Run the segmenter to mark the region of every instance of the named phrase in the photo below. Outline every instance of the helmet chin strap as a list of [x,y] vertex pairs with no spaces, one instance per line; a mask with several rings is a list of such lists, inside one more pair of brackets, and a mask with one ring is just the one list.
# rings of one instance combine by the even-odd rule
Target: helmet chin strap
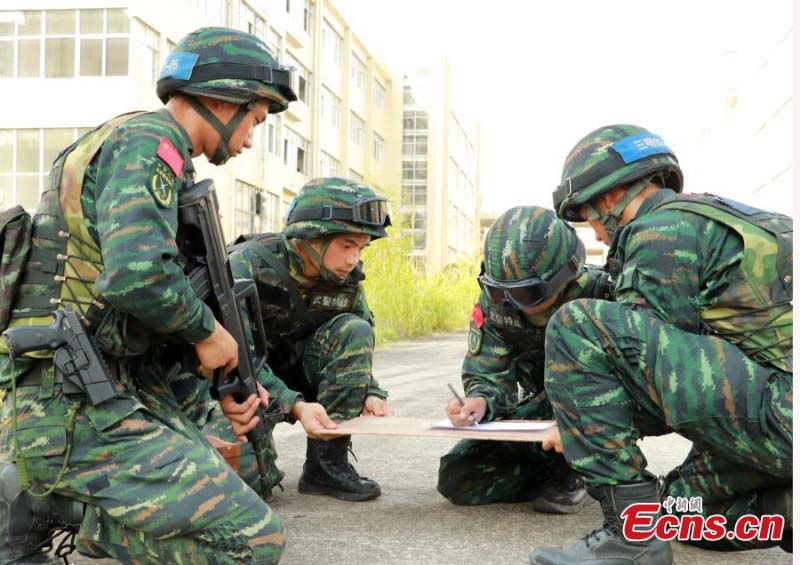
[[315,263],[320,272],[320,277],[324,282],[333,283],[340,283],[344,280],[328,269],[324,264],[323,257],[327,251],[332,241],[330,237],[324,239],[319,254],[316,250],[308,241],[303,239],[297,240],[298,243]]
[[254,110],[255,106],[254,102],[239,105],[237,111],[228,123],[224,124],[218,119],[216,115],[197,99],[193,96],[186,96],[186,98],[193,109],[205,119],[219,134],[220,140],[209,162],[215,165],[221,165],[227,162],[231,156],[229,148],[230,141],[235,131],[248,112]]
[[652,183],[652,177],[646,177],[635,182],[622,196],[608,213],[602,213],[593,205],[588,205],[594,214],[604,227],[608,235],[609,240],[613,240],[615,233],[619,226],[619,220],[625,209],[636,196]]

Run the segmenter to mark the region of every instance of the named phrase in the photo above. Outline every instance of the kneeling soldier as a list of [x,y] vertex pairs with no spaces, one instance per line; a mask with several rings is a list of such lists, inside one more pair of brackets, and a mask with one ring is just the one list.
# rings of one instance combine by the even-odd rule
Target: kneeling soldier
[[[463,363],[462,378],[467,397],[463,407],[455,398],[447,406],[448,417],[454,425],[469,425],[472,421],[483,422],[505,419],[553,419],[553,411],[543,387],[545,328],[553,312],[565,302],[582,297],[607,298],[610,293],[608,276],[602,269],[584,266],[585,250],[573,228],[548,210],[536,207],[514,207],[497,219],[486,236],[482,272],[479,281],[482,292],[472,314],[467,355]],[[501,502],[533,501],[535,510],[552,513],[575,513],[589,500],[582,479],[570,470],[562,456],[543,451],[540,445],[528,443],[464,440],[440,460],[438,491],[456,505],[474,505]]]
[[373,318],[364,294],[360,255],[371,241],[387,236],[385,227],[391,224],[386,200],[364,185],[339,178],[325,178],[312,181],[303,187],[289,209],[283,233],[247,236],[231,250],[231,267],[237,278],[253,278],[257,283],[266,335],[269,345],[269,364],[274,373],[264,385],[291,422],[299,420],[308,434],[306,460],[298,489],[304,494],[326,494],[343,500],[358,501],[373,499],[380,495],[380,486],[374,481],[360,476],[348,461],[349,436],[324,441],[315,434],[325,427],[333,427],[333,422],[365,415],[385,416],[393,413],[386,401],[387,394],[372,376],[372,356],[374,345]]

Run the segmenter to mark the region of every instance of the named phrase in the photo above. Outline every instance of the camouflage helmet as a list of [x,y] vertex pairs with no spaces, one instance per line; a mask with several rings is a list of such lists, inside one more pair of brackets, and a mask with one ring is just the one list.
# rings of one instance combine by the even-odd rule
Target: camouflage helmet
[[207,27],[191,32],[180,40],[165,61],[157,82],[157,94],[164,104],[174,92],[178,91],[193,95],[200,95],[242,105],[262,98],[268,101],[269,113],[283,112],[291,101],[298,100],[291,86],[291,69],[279,65],[265,43],[254,35],[225,27]]
[[304,185],[291,204],[287,213],[284,234],[288,237],[308,240],[343,233],[365,234],[374,239],[385,237],[387,233],[385,228],[391,224],[387,199],[377,195],[375,191],[363,184],[337,177],[315,179]]
[[533,206],[518,206],[510,209],[497,218],[487,233],[484,243],[484,265],[486,273],[497,281],[514,282],[535,276],[547,280],[556,275],[577,251],[582,264],[585,259],[585,251],[572,226],[556,217],[553,211]]
[[563,166],[561,184],[553,191],[553,204],[559,218],[571,221],[582,221],[579,211],[582,205],[615,187],[652,176],[664,187],[680,193],[683,187],[683,175],[675,155],[660,137],[639,126],[619,124],[599,128],[582,138],[569,153]]

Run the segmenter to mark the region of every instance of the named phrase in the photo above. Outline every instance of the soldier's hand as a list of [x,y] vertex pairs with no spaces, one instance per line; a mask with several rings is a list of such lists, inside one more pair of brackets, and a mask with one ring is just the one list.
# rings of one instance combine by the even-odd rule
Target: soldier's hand
[[310,403],[302,401],[298,401],[293,406],[291,412],[292,416],[300,422],[308,436],[314,439],[331,439],[331,437],[323,437],[318,435],[318,432],[324,429],[336,429],[336,425],[329,417],[324,407],[318,403]]
[[227,395],[219,401],[220,406],[226,417],[230,420],[234,433],[239,441],[246,441],[245,434],[254,428],[258,423],[258,416],[256,412],[260,404],[265,409],[269,404],[269,397],[268,393],[261,384],[257,384],[259,395],[251,394],[249,398],[242,403],[238,403],[232,395]]
[[553,449],[558,453],[563,453],[563,446],[561,440],[560,433],[557,425],[554,425],[545,431],[545,437],[542,441],[542,448],[547,451]]
[[223,366],[225,375],[238,365],[238,344],[228,331],[223,327],[221,323],[217,322],[213,333],[207,338],[196,343],[195,347],[200,364],[198,370],[206,379],[211,380],[213,377],[213,370]]
[[462,407],[457,399],[451,399],[447,406],[447,415],[453,425],[458,426],[468,426],[481,421],[485,415],[487,406],[485,398],[479,397],[468,397],[464,399],[464,406]]
[[365,401],[361,414],[363,416],[376,416],[380,417],[387,416],[394,416],[394,411],[390,406],[387,401],[375,396],[368,396]]

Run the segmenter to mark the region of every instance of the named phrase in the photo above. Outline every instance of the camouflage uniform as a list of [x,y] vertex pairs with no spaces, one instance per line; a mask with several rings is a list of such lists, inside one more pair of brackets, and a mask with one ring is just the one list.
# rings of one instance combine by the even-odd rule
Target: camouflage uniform
[[[184,411],[171,386],[181,376],[180,368],[153,355],[160,333],[190,345],[209,336],[216,326],[211,310],[194,294],[176,261],[175,235],[178,227],[178,195],[184,183],[193,178],[190,137],[168,110],[117,117],[81,138],[58,157],[33,224],[33,247],[12,314],[11,325],[50,324],[52,311],[69,303],[92,329],[111,371],[119,381],[116,397],[92,407],[81,397],[66,397],[48,351],[12,362],[7,355],[0,355],[0,380],[3,396],[2,459],[17,460],[20,478],[31,480],[34,493],[56,486],[53,492],[87,504],[77,541],[79,552],[92,557],[110,557],[123,562],[175,563],[277,563],[286,542],[282,522],[216,453],[195,423],[195,406]],[[265,65],[266,47],[252,36],[220,27],[192,33],[176,46],[176,53],[197,51],[208,41],[221,49],[252,47],[252,65]],[[272,90],[268,96],[284,107],[289,101]],[[8,392],[16,375],[16,398]],[[266,97],[249,92],[248,99]]]
[[[582,261],[572,280],[566,283],[557,302],[543,312],[531,316],[507,303],[496,304],[482,291],[472,315],[467,353],[462,366],[462,379],[466,396],[484,398],[487,405],[484,421],[507,419],[549,420],[553,418],[552,409],[544,391],[544,363],[545,327],[549,318],[561,304],[582,297],[608,298],[610,294],[609,276],[599,268],[582,266]],[[542,451],[539,443],[502,442],[463,440],[440,460],[438,491],[453,503],[470,505],[534,500],[543,483],[554,474],[569,475],[562,456]],[[577,244],[577,237],[559,221],[551,211],[535,207],[515,207],[500,216],[487,235],[484,261],[485,271],[496,271],[495,263],[504,262],[513,272],[503,273],[503,279],[523,279],[538,271],[550,278],[568,261]]]
[[[354,195],[362,197],[375,194],[365,186],[336,178],[315,180],[304,186],[290,211],[287,228],[280,234],[249,235],[231,249],[230,263],[235,277],[255,279],[259,293],[263,321],[269,346],[270,371],[262,383],[291,422],[291,409],[298,400],[319,402],[333,420],[344,420],[360,416],[366,397],[373,396],[386,400],[387,395],[372,375],[372,358],[374,346],[373,317],[367,303],[362,284],[365,277],[360,264],[343,280],[327,275],[323,266],[321,277],[312,279],[304,275],[303,260],[289,240],[325,239],[340,233],[364,233],[374,238],[385,236],[384,228],[365,227],[351,221],[337,220],[292,220],[293,216],[318,206],[350,206]],[[240,463],[245,470],[252,467],[248,457]],[[227,439],[224,430],[211,427],[222,437]],[[319,444],[333,445],[335,440]]]
[[[752,252],[750,236],[764,245],[772,236],[758,234],[749,222],[732,223],[704,204],[725,205],[724,201],[711,196],[675,196],[681,189],[680,181],[645,197],[633,219],[614,231],[610,256],[616,274],[616,303],[580,299],[566,305],[555,314],[547,328],[545,386],[554,407],[567,460],[599,491],[640,487],[649,482],[645,458],[635,442],[643,436],[677,432],[695,443],[684,464],[668,474],[665,496],[702,497],[704,514],[725,514],[729,524],[744,513],[766,514],[765,487],[790,487],[792,451],[791,284],[786,297],[774,270],[776,250],[774,236],[766,255]],[[613,152],[626,153],[625,146],[632,137],[653,136],[647,146],[660,148],[654,155],[637,155],[609,175],[607,186],[618,186],[625,167],[652,183],[648,173],[665,175],[664,162],[649,171],[635,168],[650,159],[675,160],[660,138],[631,125],[599,129],[585,138],[567,159],[564,177],[577,176]],[[746,549],[770,544],[723,540],[701,544],[718,549]],[[568,218],[578,204],[566,202],[559,212]],[[733,203],[733,208],[753,215],[754,209]],[[789,241],[788,260],[791,273],[791,249]],[[536,563],[558,562],[542,559]]]

